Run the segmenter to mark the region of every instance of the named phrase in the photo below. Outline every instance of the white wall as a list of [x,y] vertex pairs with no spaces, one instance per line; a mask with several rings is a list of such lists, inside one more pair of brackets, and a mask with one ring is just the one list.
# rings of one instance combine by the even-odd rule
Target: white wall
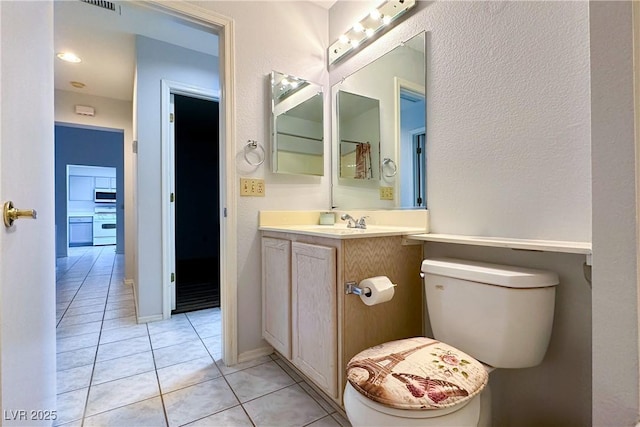
[[591,50],[592,172],[593,178],[593,426],[634,426],[639,417],[638,308],[638,262],[635,254],[639,251],[635,180],[637,165],[634,138],[632,2],[591,2],[589,8]]
[[[589,45],[589,4],[584,2],[421,2],[406,20],[360,52],[333,67],[330,74],[332,84],[391,48],[421,31],[427,31],[427,194],[432,232],[539,239],[591,241],[591,139]],[[490,376],[494,399],[494,425],[541,426],[591,425],[591,291],[583,273],[584,256],[561,254],[517,252],[510,250],[427,243],[424,248],[427,256],[448,256],[548,269],[560,274],[552,340],[544,362],[539,367],[522,370],[498,370]],[[361,17],[375,2],[338,2],[331,10],[331,42],[357,18]]]
[[[234,19],[235,23],[236,122],[237,138],[235,142],[238,176],[261,178],[265,179],[266,197],[239,197],[237,207],[231,207],[231,214],[237,214],[238,264],[238,349],[241,354],[267,345],[261,338],[261,260],[257,213],[261,210],[296,209],[327,209],[330,205],[330,156],[325,156],[324,177],[277,174],[271,173],[268,160],[258,168],[248,166],[243,158],[242,151],[248,139],[256,139],[270,153],[269,135],[270,93],[268,76],[273,69],[323,85],[325,95],[325,117],[329,117],[327,82],[328,76],[325,64],[325,53],[327,45],[328,12],[320,7],[306,2],[217,1],[198,3],[199,5]],[[325,135],[330,135],[329,121],[325,121]]]
[[138,251],[137,270],[137,277],[135,281],[138,310],[137,314],[139,319],[148,319],[159,318],[163,314],[162,263],[162,197],[161,193],[163,178],[162,173],[161,119],[160,115],[161,101],[161,80],[165,79],[213,91],[219,91],[218,58],[141,36],[136,37],[136,55],[137,65],[135,89],[138,151],[137,158],[137,204],[139,208],[137,236]]
[[[109,98],[85,95],[69,91],[55,90],[55,122],[71,123],[124,130],[124,168],[125,238],[125,279],[132,280],[134,276],[135,257],[136,257],[134,244],[136,231],[135,210],[135,204],[132,192],[133,184],[133,160],[132,143],[133,139],[132,116],[132,102]],[[96,113],[94,117],[79,115],[75,113],[75,105],[87,105],[95,107]]]

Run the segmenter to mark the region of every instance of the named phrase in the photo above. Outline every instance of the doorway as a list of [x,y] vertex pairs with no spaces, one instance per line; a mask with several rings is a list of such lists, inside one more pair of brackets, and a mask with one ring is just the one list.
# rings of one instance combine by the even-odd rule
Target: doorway
[[220,306],[220,243],[219,138],[219,103],[215,100],[198,98],[177,94],[172,94],[174,125],[174,186],[175,190],[174,207],[175,277],[175,304],[171,314],[181,313]]
[[398,97],[398,105],[397,120],[400,125],[397,132],[400,165],[405,165],[399,168],[400,206],[406,208],[427,208],[426,179],[426,105],[423,87],[400,79],[396,79],[396,90]]
[[[182,23],[184,27],[201,29],[203,34],[215,34],[219,38],[214,42],[198,40],[197,47],[215,46],[219,60],[218,65],[210,68],[219,74],[220,92],[228,95],[220,100],[220,145],[219,149],[220,175],[219,201],[221,210],[235,205],[236,190],[233,185],[227,185],[235,176],[235,153],[233,147],[235,141],[234,96],[234,46],[232,20],[212,11],[182,3],[168,4],[156,1],[152,1],[144,4],[117,4],[116,8],[126,8],[126,14],[108,12],[81,2],[56,2],[56,28],[72,28],[82,21],[82,27],[91,29],[88,34],[97,36],[97,30],[108,25],[112,18],[123,24],[140,18],[146,23],[159,20],[167,21],[156,25],[137,25],[135,31],[153,28],[164,28],[163,32],[155,32],[145,37],[161,37],[165,43],[172,43],[175,39],[171,26]],[[128,212],[132,220],[128,221],[127,242],[127,282],[133,286],[139,298],[145,301],[157,301],[156,288],[152,286],[157,279],[147,280],[149,271],[155,272],[157,262],[148,263],[148,254],[155,254],[156,246],[152,248],[142,246],[148,236],[154,240],[158,235],[162,236],[162,313],[153,312],[141,317],[141,321],[151,321],[171,315],[171,300],[168,283],[169,277],[164,263],[171,258],[166,256],[168,250],[166,220],[168,194],[165,173],[153,182],[162,184],[162,207],[151,212],[151,220],[141,210],[148,205],[141,201],[147,194],[156,193],[143,186],[137,174],[151,156],[148,151],[138,151],[139,146],[145,148],[158,145],[145,143],[147,137],[140,137],[139,129],[125,129],[126,143],[125,157],[128,164],[125,168],[125,175]],[[220,226],[221,245],[224,249],[220,251],[220,303],[223,319],[224,361],[232,365],[237,359],[236,300],[237,296],[236,223],[235,218],[219,214],[222,219]],[[148,235],[149,225],[156,225],[158,211],[162,211],[162,229],[154,231],[155,235]],[[160,115],[151,115],[133,122],[134,126],[154,120]],[[78,4],[85,9],[79,18],[68,9]],[[129,36],[122,38],[116,36],[111,28],[109,40],[123,44]],[[97,50],[95,42],[84,51],[91,52]],[[109,61],[118,64],[122,69],[127,61]],[[65,86],[73,79],[60,79]],[[104,96],[116,95],[114,91],[108,91]],[[103,117],[101,109],[95,117]],[[126,49],[118,49],[118,52],[131,52]],[[143,237],[140,230],[144,227],[146,233]],[[65,13],[58,13],[58,8],[63,8]],[[58,24],[58,18],[68,20]],[[89,89],[97,86],[89,84],[85,87]],[[89,17],[90,9],[97,12]],[[56,33],[56,39],[65,40]],[[141,277],[140,272],[145,272],[145,278]],[[85,40],[82,36],[73,40]],[[111,76],[118,74],[112,71]],[[134,72],[126,72],[128,76]],[[93,61],[83,61],[88,64]]]
[[[120,129],[57,122],[55,126],[55,212],[56,234],[56,258],[66,257],[69,246],[92,245],[115,245],[115,253],[124,253],[124,223],[123,192],[115,190],[124,188],[124,131]],[[110,197],[105,201],[101,196]],[[100,200],[96,200],[97,189],[98,195]]]

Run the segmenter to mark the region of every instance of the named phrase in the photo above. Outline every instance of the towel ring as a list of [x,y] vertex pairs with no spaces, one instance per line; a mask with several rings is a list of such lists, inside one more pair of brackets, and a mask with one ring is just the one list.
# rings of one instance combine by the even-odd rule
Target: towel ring
[[[266,155],[264,148],[255,140],[248,140],[248,141],[244,148],[244,157],[247,162],[252,166],[259,166],[263,164],[265,159]],[[257,154],[260,160],[256,163],[252,162],[248,157],[249,150],[254,150],[258,147],[262,152],[262,154]]]
[[397,166],[395,162],[392,159],[388,158],[384,158],[382,162],[382,166],[391,165],[392,169],[392,173],[390,174],[384,174],[385,177],[394,177],[397,173]]

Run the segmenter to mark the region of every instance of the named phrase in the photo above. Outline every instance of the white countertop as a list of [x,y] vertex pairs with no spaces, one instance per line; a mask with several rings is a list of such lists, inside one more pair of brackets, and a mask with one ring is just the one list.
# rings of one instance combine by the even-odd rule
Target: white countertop
[[347,228],[345,223],[331,225],[290,225],[262,226],[258,227],[260,231],[267,231],[293,233],[321,237],[339,239],[369,238],[374,237],[399,236],[406,236],[425,232],[425,228],[415,227],[389,226],[368,225],[366,229]]
[[540,251],[571,253],[590,255],[592,252],[592,246],[590,242],[557,241],[549,240],[543,240],[521,239],[500,237],[472,236],[429,233],[427,234],[419,234],[411,236],[412,240],[431,242],[451,243],[468,245],[498,247],[527,250]]

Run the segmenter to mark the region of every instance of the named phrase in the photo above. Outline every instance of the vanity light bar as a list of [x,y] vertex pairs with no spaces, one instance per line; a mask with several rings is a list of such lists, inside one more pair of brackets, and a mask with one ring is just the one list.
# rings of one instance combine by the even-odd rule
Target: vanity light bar
[[372,11],[368,15],[356,23],[335,42],[328,48],[328,58],[329,64],[333,64],[360,46],[364,44],[380,31],[388,27],[391,23],[405,12],[415,6],[416,0],[388,0]]

